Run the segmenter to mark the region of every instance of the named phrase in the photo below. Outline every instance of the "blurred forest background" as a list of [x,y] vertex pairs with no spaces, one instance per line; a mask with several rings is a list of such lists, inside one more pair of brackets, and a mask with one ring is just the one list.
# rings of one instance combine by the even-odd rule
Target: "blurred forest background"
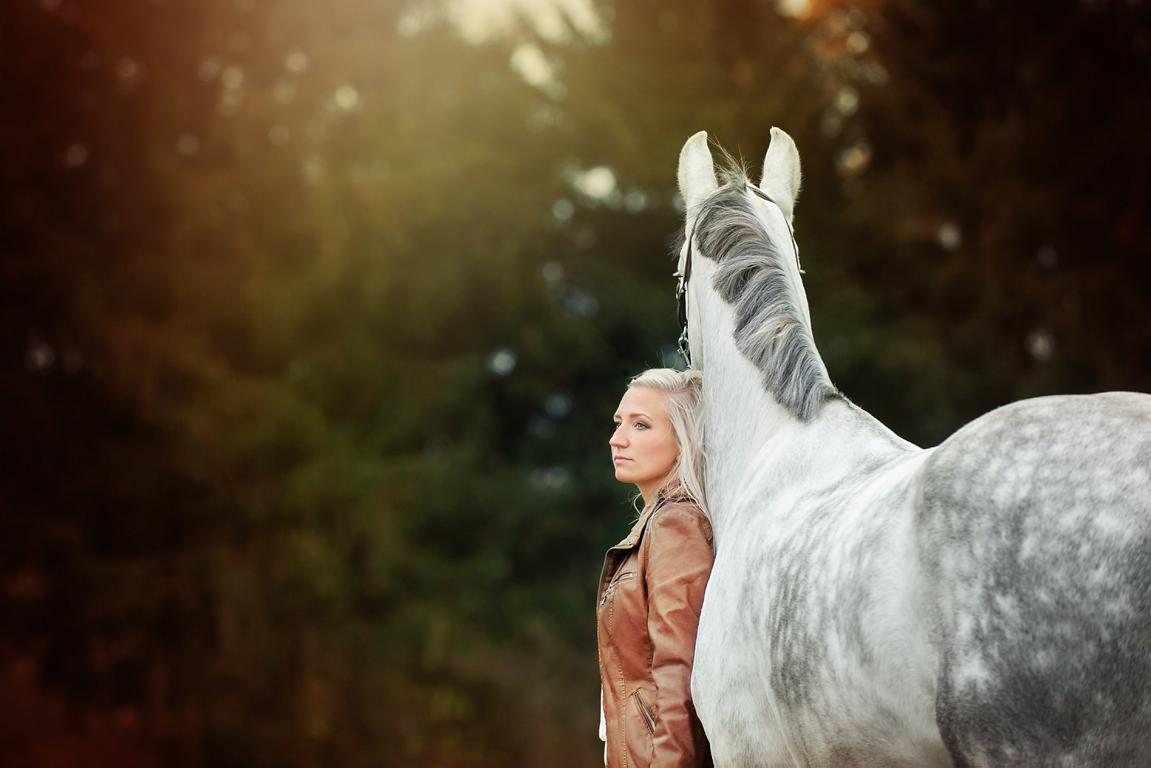
[[796,217],[817,341],[838,387],[906,438],[929,446],[981,412],[1023,396],[1151,386],[1151,13],[1141,0],[674,0],[490,2],[455,0],[7,0],[0,11],[0,754],[4,766],[590,766],[599,759],[593,593],[604,550],[629,528],[628,490],[613,483],[607,446],[610,418],[628,375],[650,365],[678,364],[670,241],[682,224],[673,180],[680,145],[700,128],[757,170],[773,124],[796,137],[807,174]]

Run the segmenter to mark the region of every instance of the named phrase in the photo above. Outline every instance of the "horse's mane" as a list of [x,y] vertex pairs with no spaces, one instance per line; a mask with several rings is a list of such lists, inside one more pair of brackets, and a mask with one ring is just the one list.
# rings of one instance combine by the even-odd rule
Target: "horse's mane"
[[794,258],[779,251],[754,212],[747,188],[747,174],[740,164],[729,157],[721,173],[724,184],[702,204],[695,230],[700,253],[718,264],[712,287],[733,307],[735,315],[734,341],[739,351],[762,372],[764,387],[784,407],[805,423],[815,417],[824,402],[843,397],[829,380],[804,317],[796,290],[803,290],[792,282],[785,260],[791,262]]

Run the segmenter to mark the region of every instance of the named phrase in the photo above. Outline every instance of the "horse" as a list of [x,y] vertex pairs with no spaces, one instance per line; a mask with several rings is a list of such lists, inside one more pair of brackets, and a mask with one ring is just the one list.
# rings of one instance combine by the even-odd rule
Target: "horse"
[[678,183],[686,210],[679,268],[686,354],[704,374],[703,409],[708,504],[717,554],[700,616],[691,690],[717,766],[1134,766],[1151,764],[1151,395],[1125,392],[1039,397],[1000,407],[968,424],[934,448],[920,448],[899,437],[836,390],[817,351],[791,223],[801,175],[796,143],[774,127],[758,186],[734,166],[718,179],[705,131],[690,137],[679,156]]

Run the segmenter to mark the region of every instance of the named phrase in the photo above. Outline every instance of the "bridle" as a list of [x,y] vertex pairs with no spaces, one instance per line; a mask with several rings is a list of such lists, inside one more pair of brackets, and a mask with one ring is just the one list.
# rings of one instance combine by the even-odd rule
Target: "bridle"
[[[692,365],[688,340],[688,323],[686,293],[691,274],[692,262],[692,247],[695,229],[699,219],[698,215],[687,238],[687,250],[683,272],[679,276],[677,291],[677,315],[681,330],[677,345],[687,367],[691,369]],[[798,247],[791,224],[785,219],[793,244],[797,267],[800,274],[804,274],[798,255]],[[747,187],[760,198],[775,205],[782,210],[778,203],[756,186],[748,183]]]

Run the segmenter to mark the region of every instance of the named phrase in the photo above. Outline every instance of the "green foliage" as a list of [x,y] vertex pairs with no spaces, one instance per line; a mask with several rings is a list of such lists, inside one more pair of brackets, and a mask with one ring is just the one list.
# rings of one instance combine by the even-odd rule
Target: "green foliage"
[[[5,675],[46,714],[43,729],[1,739],[13,760],[43,759],[52,743],[105,762],[190,766],[586,765],[597,759],[593,591],[603,549],[627,530],[627,494],[608,475],[608,420],[627,377],[647,366],[676,363],[671,241],[680,225],[673,175],[682,140],[703,128],[755,171],[773,123],[797,137],[806,177],[796,217],[817,339],[837,385],[908,438],[932,443],[981,411],[1013,398],[1056,391],[1147,387],[1147,24],[1132,6],[1055,3],[1041,13],[965,3],[820,4],[812,17],[788,18],[753,0],[596,3],[604,34],[545,35],[528,20],[485,42],[463,40],[446,6],[350,0],[331,3],[121,2],[95,10],[65,1],[6,5],[12,67],[0,70],[5,121],[0,128],[0,389],[5,433],[0,508]],[[57,692],[93,722],[113,722],[114,746],[95,745],[50,703]],[[538,53],[555,77],[531,86],[513,64]]]

